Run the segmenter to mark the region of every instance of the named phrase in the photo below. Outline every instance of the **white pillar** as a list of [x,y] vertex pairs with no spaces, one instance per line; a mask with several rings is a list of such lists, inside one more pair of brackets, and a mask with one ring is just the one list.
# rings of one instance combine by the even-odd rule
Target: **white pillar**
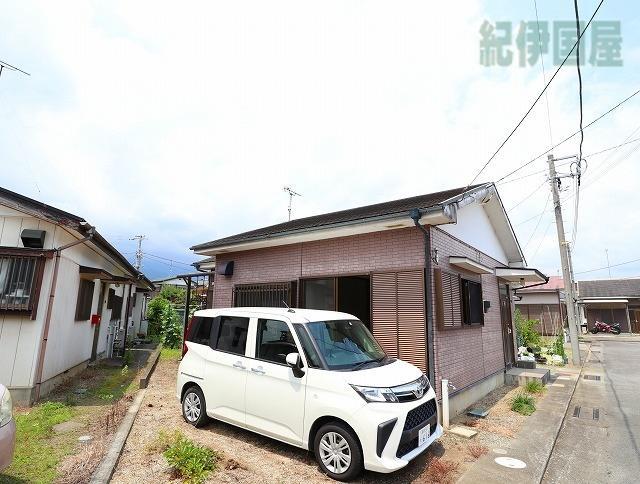
[[447,429],[449,426],[449,398],[448,389],[449,383],[447,379],[442,379],[441,383],[442,405],[442,422],[443,428]]

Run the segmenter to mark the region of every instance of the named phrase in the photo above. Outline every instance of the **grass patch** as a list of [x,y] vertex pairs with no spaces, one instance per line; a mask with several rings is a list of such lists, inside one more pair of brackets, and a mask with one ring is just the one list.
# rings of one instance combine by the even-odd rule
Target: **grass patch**
[[146,446],[145,449],[148,454],[161,453],[165,451],[170,447],[176,443],[182,438],[185,438],[182,432],[178,430],[170,431],[161,430],[155,440]]
[[160,360],[165,361],[179,361],[182,356],[182,347],[177,348],[173,348],[163,347],[160,354]]
[[530,380],[532,381],[528,381],[525,385],[525,390],[527,393],[534,394],[538,394],[543,393],[544,389],[544,387],[541,382],[540,382],[536,380]]
[[536,410],[535,402],[533,397],[525,393],[521,393],[512,399],[511,409],[516,412],[526,416],[530,415]]
[[11,466],[4,471],[4,475],[9,478],[7,482],[11,482],[11,478],[32,483],[48,483],[53,481],[57,476],[56,468],[61,459],[72,450],[74,443],[69,441],[61,441],[54,444],[50,440],[53,434],[53,426],[68,421],[74,416],[75,410],[64,403],[56,402],[46,402],[41,405],[34,407],[27,413],[19,414],[15,417],[17,428],[17,439],[14,460]]
[[126,366],[121,369],[115,368],[104,368],[103,370],[109,373],[107,377],[97,386],[90,392],[96,397],[106,402],[112,402],[118,400],[135,388],[135,384],[134,379],[135,373]]
[[212,449],[199,445],[187,438],[179,432],[171,434],[159,435],[159,439],[160,445],[170,444],[162,453],[173,470],[176,476],[182,478],[186,483],[195,484],[199,484],[205,481],[209,474],[216,469],[219,458],[219,455]]

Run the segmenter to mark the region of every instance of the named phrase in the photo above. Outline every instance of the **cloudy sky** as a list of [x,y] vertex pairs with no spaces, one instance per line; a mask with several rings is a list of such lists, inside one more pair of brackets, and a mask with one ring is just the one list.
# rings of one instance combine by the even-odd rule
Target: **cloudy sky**
[[[188,246],[287,219],[287,199],[282,186],[291,185],[304,196],[295,199],[294,216],[298,217],[466,185],[501,143],[544,86],[541,61],[519,68],[515,40],[520,20],[535,20],[534,0],[471,0],[460,2],[344,0],[133,2],[40,2],[25,0],[6,5],[0,18],[0,58],[29,72],[30,77],[5,70],[0,78],[0,185],[85,217],[131,259],[136,246],[130,236],[146,234],[144,269],[151,278],[189,270],[184,264],[195,260]],[[638,142],[620,148],[586,158],[589,164],[582,180],[574,263],[579,278],[608,277],[607,270],[586,272],[606,265],[606,248],[612,265],[640,258],[636,233],[640,233]],[[479,178],[494,182],[579,129],[576,66],[563,68],[522,126]],[[551,275],[559,274],[559,259],[545,178],[544,156],[498,186],[529,263]],[[585,125],[639,88],[640,29],[637,6],[618,0],[606,0],[595,20],[621,21],[623,67],[583,66]],[[585,131],[585,156],[640,136],[640,94]],[[484,20],[513,22],[513,65],[486,67],[480,64],[480,28]],[[572,0],[537,0],[540,21],[574,20]],[[640,261],[611,268],[613,277],[640,276]],[[566,178],[566,227],[572,231],[574,190]],[[577,136],[552,152],[559,157],[576,154]],[[547,80],[553,74],[553,31],[548,54],[544,56]],[[599,2],[582,0],[580,17],[588,19]],[[590,54],[591,38],[586,38],[585,55]]]

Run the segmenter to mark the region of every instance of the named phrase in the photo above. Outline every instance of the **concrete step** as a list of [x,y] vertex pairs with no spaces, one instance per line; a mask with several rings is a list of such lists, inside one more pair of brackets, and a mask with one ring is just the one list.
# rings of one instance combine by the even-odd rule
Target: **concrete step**
[[529,381],[538,381],[544,385],[546,385],[550,379],[550,370],[542,368],[529,369],[519,368],[511,368],[506,372],[505,379],[505,384],[523,386]]

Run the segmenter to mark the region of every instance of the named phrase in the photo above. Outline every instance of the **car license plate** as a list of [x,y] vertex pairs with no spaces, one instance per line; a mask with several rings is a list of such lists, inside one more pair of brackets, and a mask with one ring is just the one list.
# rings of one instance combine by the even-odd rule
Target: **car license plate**
[[418,446],[421,446],[425,444],[430,436],[430,426],[429,424],[419,430],[418,441]]

